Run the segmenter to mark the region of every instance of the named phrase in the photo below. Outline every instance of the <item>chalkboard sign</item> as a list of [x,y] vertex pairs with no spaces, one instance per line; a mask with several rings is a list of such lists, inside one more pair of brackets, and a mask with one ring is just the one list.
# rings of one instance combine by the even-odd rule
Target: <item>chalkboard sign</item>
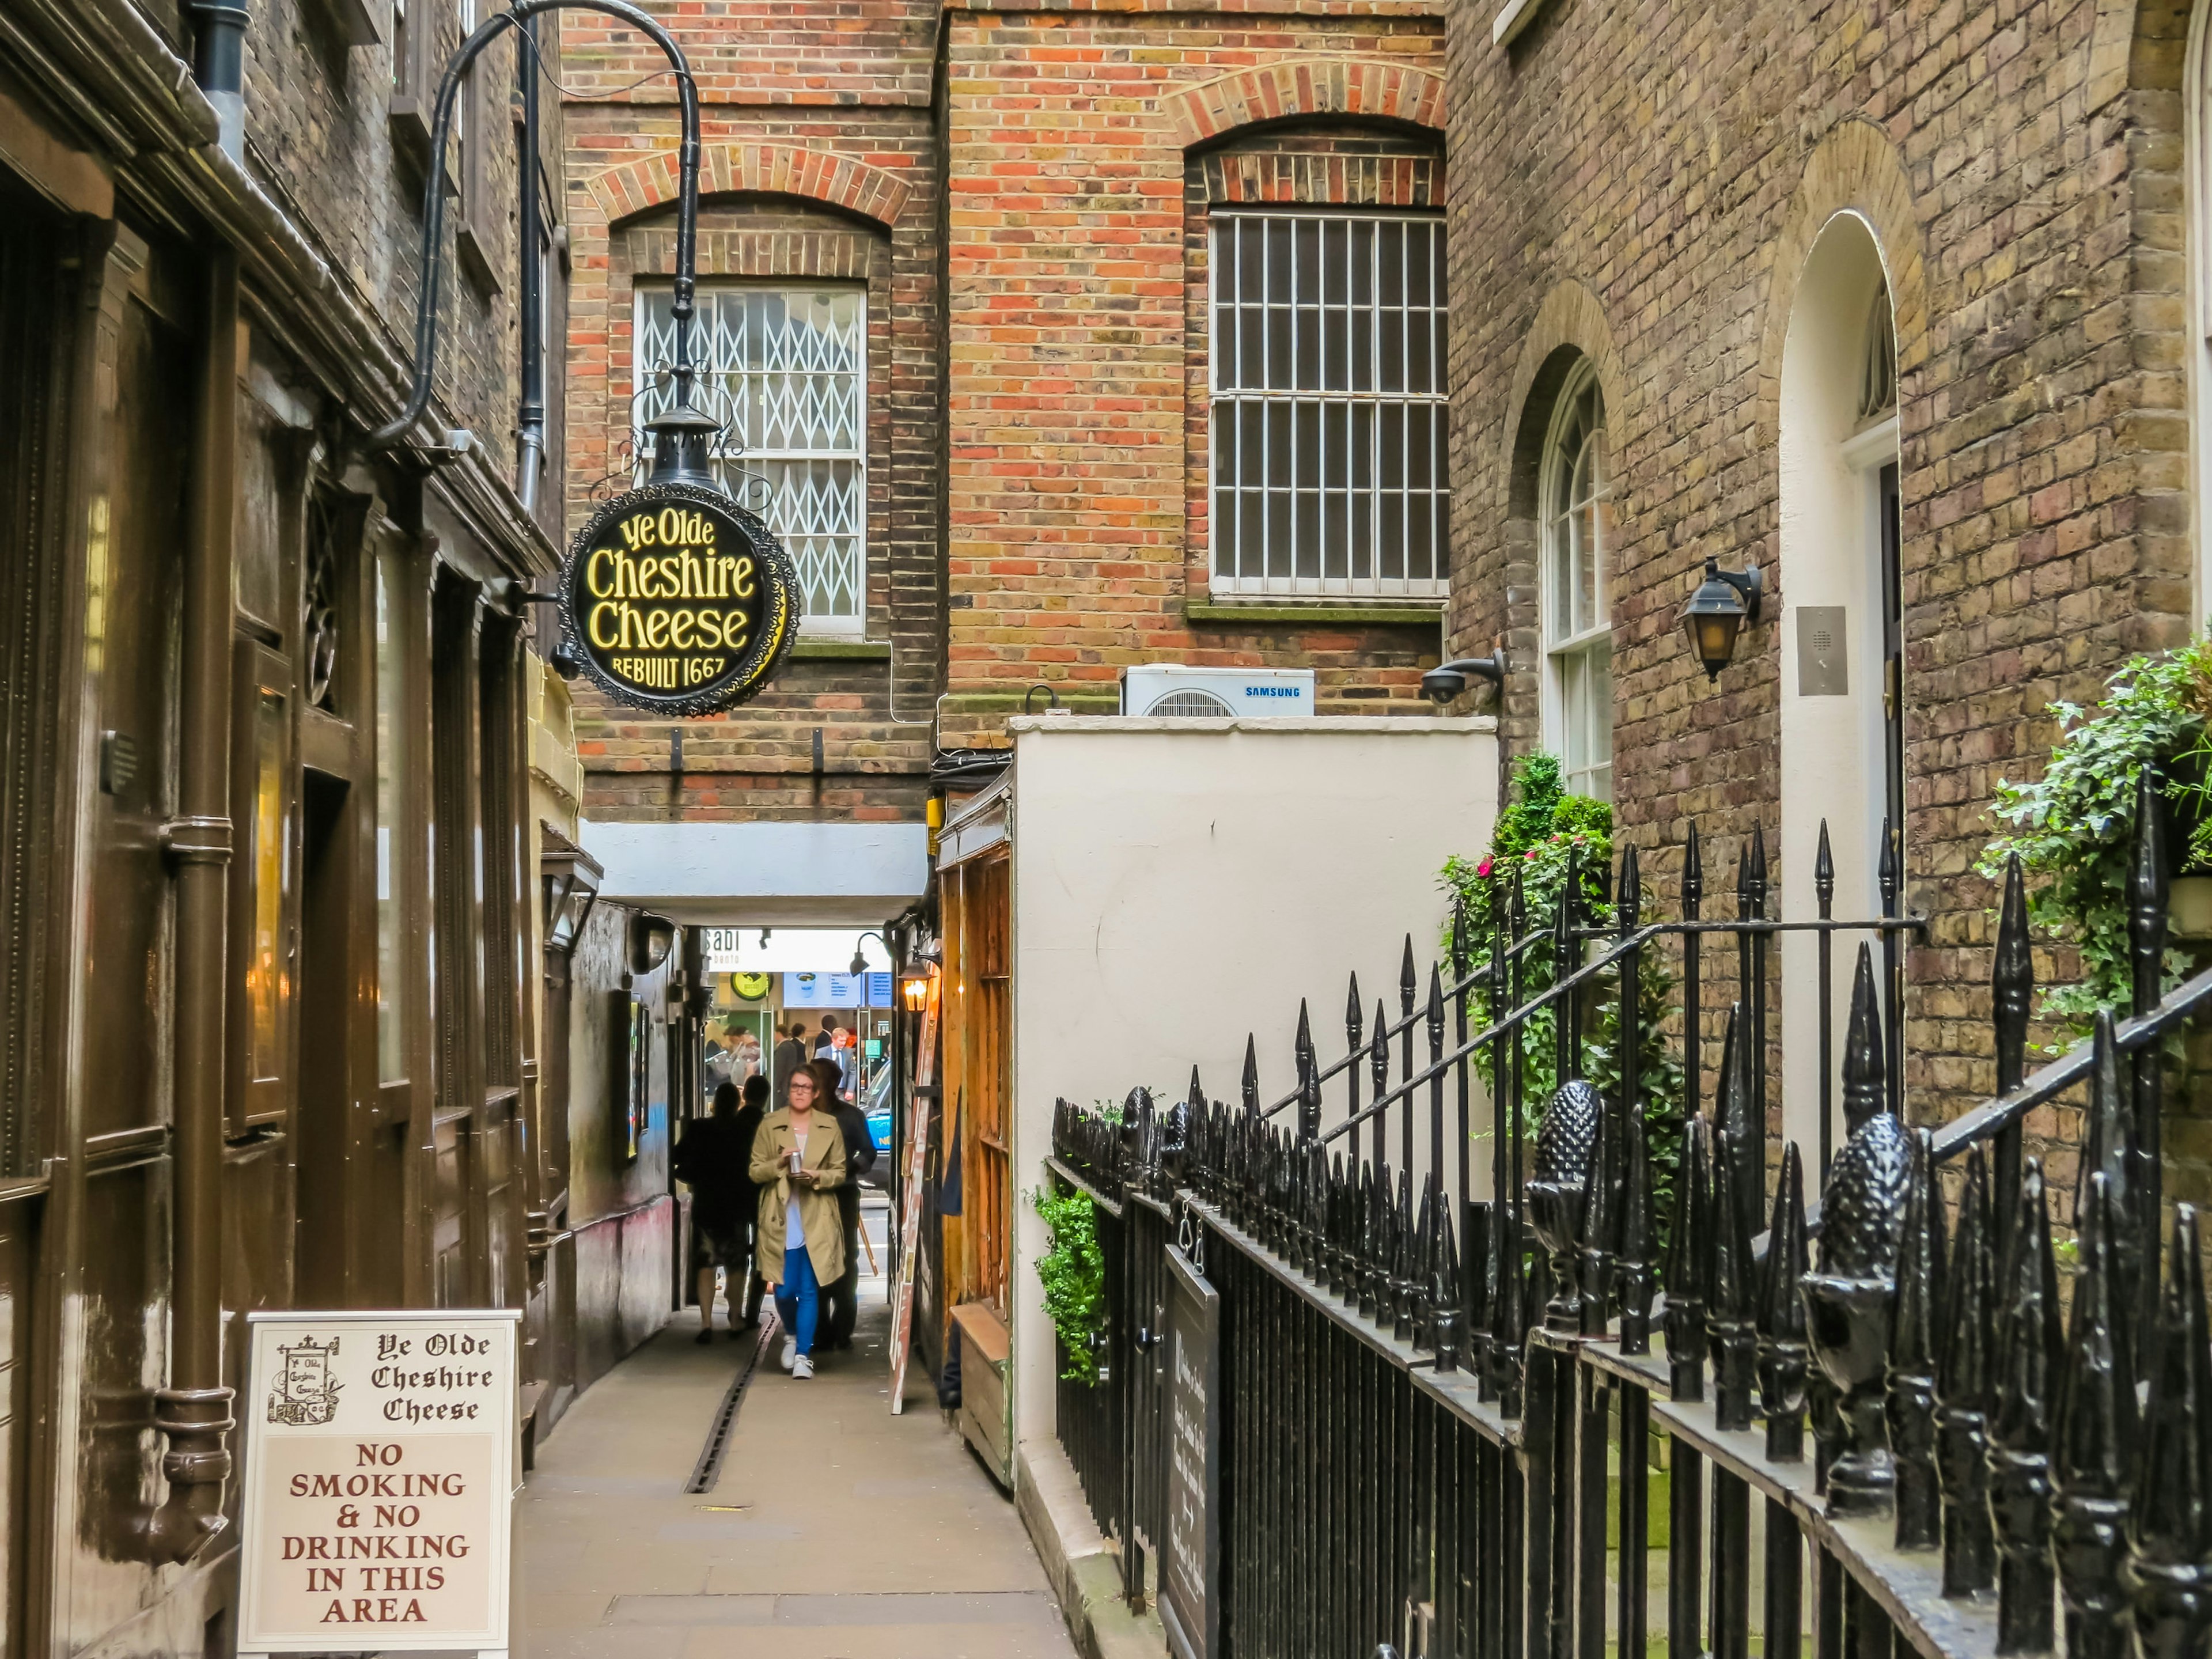
[[1206,1659],[1218,1650],[1219,1608],[1219,1295],[1179,1248],[1168,1252],[1167,1329],[1169,1361],[1166,1394],[1169,1460],[1164,1549],[1162,1553],[1159,1605],[1170,1651],[1178,1659]]

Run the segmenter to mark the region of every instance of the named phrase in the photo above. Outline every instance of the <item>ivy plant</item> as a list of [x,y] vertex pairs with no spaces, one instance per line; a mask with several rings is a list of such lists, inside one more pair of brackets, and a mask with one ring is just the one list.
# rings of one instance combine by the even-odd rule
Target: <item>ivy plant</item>
[[[1519,878],[1526,914],[1524,932],[1538,937],[1520,959],[1523,1001],[1554,985],[1559,975],[1552,936],[1572,867],[1576,873],[1577,921],[1584,927],[1611,926],[1616,917],[1605,879],[1613,856],[1612,807],[1607,802],[1565,791],[1557,757],[1538,752],[1516,763],[1510,801],[1499,813],[1488,851],[1475,860],[1453,856],[1442,871],[1444,886],[1467,908],[1471,966],[1479,974],[1468,995],[1470,1030],[1480,1030],[1510,1008],[1493,1006],[1480,971],[1489,962],[1492,944],[1489,918],[1508,915],[1514,879]],[[1662,1244],[1671,1213],[1685,1086],[1684,1071],[1663,1033],[1674,1005],[1674,981],[1657,949],[1638,953],[1640,1032],[1635,1056]],[[1618,1098],[1625,1071],[1617,975],[1607,975],[1599,982],[1595,1019],[1583,1027],[1579,1073],[1607,1096]],[[1522,1027],[1523,1133],[1533,1137],[1557,1085],[1558,1003],[1533,1012]],[[1495,1088],[1493,1051],[1486,1045],[1477,1051],[1476,1066],[1486,1085]],[[1448,915],[1443,935],[1448,948],[1451,925]]]
[[1043,1290],[1046,1312],[1060,1339],[1066,1358],[1063,1379],[1094,1387],[1099,1382],[1097,1356],[1104,1328],[1104,1259],[1097,1237],[1095,1206],[1088,1194],[1079,1191],[1060,1194],[1041,1189],[1032,1194],[1032,1204],[1047,1227],[1048,1248],[1036,1263]]
[[[2103,700],[2090,709],[2068,702],[2049,705],[2061,732],[2039,780],[1997,783],[1992,815],[2010,827],[1988,843],[1976,866],[1980,875],[2002,882],[2008,858],[2016,854],[2033,881],[2028,896],[2031,924],[2074,945],[2081,963],[2079,980],[2045,989],[2041,1011],[2075,1040],[2090,1033],[2100,1009],[2125,1007],[2131,990],[2126,907],[2127,880],[2134,848],[2136,792],[2143,767],[2157,765],[2174,823],[2185,837],[2176,863],[2184,873],[2212,872],[2212,642],[2197,640],[2182,647],[2131,658],[2111,677]],[[2188,969],[2179,951],[2167,952],[2163,976],[2169,988]]]

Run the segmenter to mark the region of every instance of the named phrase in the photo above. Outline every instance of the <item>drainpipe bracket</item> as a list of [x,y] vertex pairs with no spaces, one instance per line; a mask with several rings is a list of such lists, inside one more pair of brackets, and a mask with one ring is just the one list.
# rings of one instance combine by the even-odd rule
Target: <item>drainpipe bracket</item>
[[225,866],[232,860],[234,845],[233,824],[227,817],[181,817],[164,822],[157,834],[162,850],[174,861],[181,864],[201,863]]

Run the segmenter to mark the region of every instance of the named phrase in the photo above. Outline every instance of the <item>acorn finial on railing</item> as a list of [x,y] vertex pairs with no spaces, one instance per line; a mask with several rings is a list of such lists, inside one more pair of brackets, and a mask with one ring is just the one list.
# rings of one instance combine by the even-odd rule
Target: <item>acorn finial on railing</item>
[[1994,1583],[1996,1559],[1989,1511],[1987,1448],[1995,1352],[1991,1322],[1998,1298],[1990,1189],[1982,1149],[1978,1144],[1968,1148],[1960,1198],[1959,1219],[1948,1261],[1941,1319],[1943,1340],[1936,1387],[1936,1460],[1943,1500],[1944,1595],[1967,1596],[1986,1590]]
[[1455,893],[1453,901],[1451,928],[1449,937],[1449,959],[1455,982],[1466,977],[1469,963],[1468,911],[1464,895]]
[[1248,1032],[1248,1042],[1241,1080],[1241,1098],[1243,1109],[1247,1114],[1256,1115],[1261,1111],[1255,1036]]
[[[1356,1054],[1363,1048],[1363,1027],[1364,1015],[1356,970],[1350,973],[1345,1019],[1348,1054]],[[1356,1068],[1352,1073],[1356,1081]]]
[[1663,1322],[1670,1371],[1670,1397],[1676,1401],[1698,1401],[1705,1399],[1704,1370],[1707,1348],[1705,1317],[1704,1270],[1705,1218],[1711,1208],[1705,1122],[1701,1117],[1692,1120],[1686,1130],[1677,1185],[1677,1202],[1665,1272],[1666,1305]]
[[1836,878],[1827,820],[1824,817],[1820,820],[1814,870],[1814,881],[1816,901],[1824,919],[1832,905]]
[[2022,866],[2017,853],[2008,856],[1993,961],[1992,977],[1997,1092],[2001,1097],[2020,1088],[2025,1078],[2027,1045],[2034,987],[2028,912]]
[[1418,988],[1418,976],[1412,934],[1408,932],[1405,937],[1400,980],[1401,1018],[1411,1015],[1413,1011]]
[[1885,1079],[1886,1051],[1869,946],[1863,941],[1858,947],[1842,1061],[1842,1098],[1848,1134],[1855,1133],[1869,1118],[1887,1110],[1888,1098]]
[[2050,1550],[2051,1534],[2051,1420],[2062,1358],[2056,1268],[2040,1161],[2029,1158],[2025,1167],[2008,1241],[1996,1352],[2000,1372],[1996,1410],[1989,1429],[1990,1507],[2001,1557],[1997,1652],[2002,1656],[2046,1654],[2052,1650],[2054,1583]]
[[1744,1431],[1752,1425],[1756,1343],[1749,1234],[1745,1231],[1735,1194],[1740,1177],[1725,1143],[1714,1163],[1706,1322],[1713,1358],[1716,1426],[1723,1431]]
[[1932,1137],[1926,1129],[1911,1131],[1909,1172],[1897,1273],[1897,1289],[1886,1379],[1886,1420],[1896,1473],[1896,1546],[1902,1550],[1933,1549],[1940,1540],[1940,1498],[1935,1456],[1935,1392],[1938,1336],[1937,1316],[1943,1279],[1942,1202],[1936,1183]]
[[1840,1516],[1887,1513],[1894,1490],[1894,1471],[1887,1444],[1881,1387],[1888,1346],[1910,1162],[1907,1133],[1894,1115],[1875,1113],[1859,1126],[1834,1161],[1824,1199],[1819,1268],[1804,1279],[1813,1354],[1839,1392],[1843,1433],[1839,1450],[1828,1474],[1829,1511]]
[[1579,1276],[1583,1199],[1603,1105],[1593,1086],[1579,1079],[1565,1081],[1554,1092],[1538,1129],[1534,1173],[1525,1187],[1531,1224],[1550,1256],[1553,1291],[1544,1312],[1547,1329],[1570,1334],[1581,1328]]
[[2120,1323],[2113,1316],[2120,1288],[2113,1271],[2115,1231],[2125,1223],[2107,1175],[2091,1172],[2076,1214],[2081,1271],[2074,1287],[2070,1330],[2055,1425],[2053,1553],[2065,1607],[2068,1659],[2126,1659],[2129,1600],[2121,1573],[2128,1512],[2127,1481],[2134,1438],[2136,1396],[2123,1356]]
[[1702,901],[1704,886],[1700,842],[1696,823],[1692,819],[1686,827],[1684,857],[1680,885],[1680,894],[1686,917],[1696,918]]
[[1808,1358],[1802,1281],[1808,1268],[1802,1160],[1796,1141],[1785,1145],[1769,1227],[1762,1312],[1758,1346],[1761,1413],[1766,1424],[1765,1454],[1771,1462],[1792,1462],[1802,1461]]
[[2136,1628],[2145,1659],[2201,1659],[2212,1624],[2212,1335],[2208,1333],[2197,1212],[2191,1205],[2175,1206],[2166,1285],[2162,1297],[2143,1425],[2136,1500],[2129,1527]]

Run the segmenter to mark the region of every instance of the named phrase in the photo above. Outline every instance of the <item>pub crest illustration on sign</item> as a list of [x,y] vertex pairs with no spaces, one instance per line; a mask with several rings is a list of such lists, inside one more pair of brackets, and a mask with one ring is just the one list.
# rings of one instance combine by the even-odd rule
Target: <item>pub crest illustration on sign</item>
[[573,543],[558,590],[565,647],[608,694],[630,708],[677,716],[709,715],[750,700],[778,673],[797,635],[801,606],[799,583],[791,559],[761,519],[717,489],[687,482],[661,480],[629,490],[605,504],[584,525]]
[[269,1422],[298,1425],[319,1425],[330,1423],[335,1416],[339,1384],[331,1367],[340,1343],[337,1336],[319,1346],[312,1334],[301,1336],[295,1345],[278,1346],[281,1364],[267,1401]]

